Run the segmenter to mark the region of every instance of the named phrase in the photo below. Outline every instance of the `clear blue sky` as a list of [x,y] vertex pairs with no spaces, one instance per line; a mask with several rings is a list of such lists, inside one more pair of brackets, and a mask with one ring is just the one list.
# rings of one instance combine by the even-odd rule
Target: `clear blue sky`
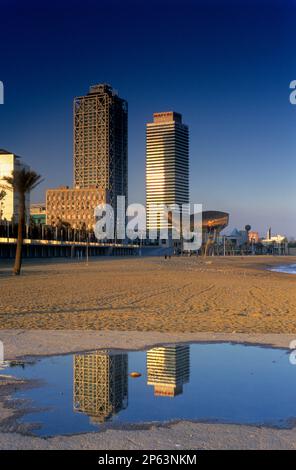
[[0,106],[0,146],[18,154],[46,179],[44,184],[33,193],[33,201],[43,201],[45,188],[72,183],[72,97],[87,93],[90,84],[109,82],[129,104],[129,187],[130,201],[145,202],[145,123],[151,119],[153,112],[171,110],[182,113],[184,122],[190,126],[191,202],[204,203],[204,208],[229,211],[231,226],[243,227],[246,223],[263,233],[271,225],[274,231],[296,236],[296,107],[289,103],[289,82],[296,78],[296,0],[122,0],[49,2],[0,0],[1,25],[0,32],[0,77],[5,87],[5,104]]

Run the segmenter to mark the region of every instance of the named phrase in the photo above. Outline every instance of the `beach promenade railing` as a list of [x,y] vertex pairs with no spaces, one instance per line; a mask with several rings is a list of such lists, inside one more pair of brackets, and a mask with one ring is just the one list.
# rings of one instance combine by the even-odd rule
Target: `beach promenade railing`
[[[23,241],[23,255],[25,258],[48,257],[62,257],[79,258],[95,256],[129,256],[138,254],[139,245],[122,243],[102,242],[74,241],[49,240],[39,239],[25,239]],[[15,253],[17,238],[10,238],[0,237],[0,258],[14,258]]]

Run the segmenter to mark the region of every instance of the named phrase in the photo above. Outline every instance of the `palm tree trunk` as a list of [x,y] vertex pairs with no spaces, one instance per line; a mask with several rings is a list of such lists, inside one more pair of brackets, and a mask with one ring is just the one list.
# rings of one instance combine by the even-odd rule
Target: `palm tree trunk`
[[209,236],[206,242],[204,251],[204,255],[205,257],[208,256],[209,248],[211,244],[211,241],[210,236]]
[[18,232],[17,243],[15,261],[13,272],[14,275],[20,275],[22,262],[22,255],[23,237],[23,233],[25,221],[25,194],[19,194],[19,201],[18,222]]

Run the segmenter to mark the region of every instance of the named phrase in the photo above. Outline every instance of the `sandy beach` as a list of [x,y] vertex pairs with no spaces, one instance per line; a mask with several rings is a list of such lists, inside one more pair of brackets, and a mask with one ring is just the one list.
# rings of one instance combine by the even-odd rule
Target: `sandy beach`
[[296,257],[249,257],[173,258],[169,260],[150,257],[146,258],[104,258],[93,260],[87,266],[85,261],[73,262],[25,263],[23,273],[19,278],[13,277],[9,266],[0,267],[0,328],[53,329],[80,329],[138,331],[183,332],[296,333],[296,275],[272,272],[266,268],[277,265],[296,263]]
[[[130,350],[144,349],[155,345],[180,342],[221,341],[268,345],[288,349],[290,341],[296,338],[296,275],[271,272],[269,268],[279,265],[296,263],[294,257],[180,258],[165,259],[152,258],[103,258],[90,261],[88,267],[85,262],[42,261],[25,263],[22,277],[12,277],[10,266],[3,263],[0,269],[0,340],[5,344],[5,358],[9,360],[29,356],[47,356],[109,347]],[[8,383],[0,392],[0,449],[247,449],[295,449],[296,428],[286,429],[242,425],[212,424],[184,421],[155,425],[131,426],[71,436],[61,436],[44,439],[30,436],[18,423],[19,410],[7,405],[11,391]]]

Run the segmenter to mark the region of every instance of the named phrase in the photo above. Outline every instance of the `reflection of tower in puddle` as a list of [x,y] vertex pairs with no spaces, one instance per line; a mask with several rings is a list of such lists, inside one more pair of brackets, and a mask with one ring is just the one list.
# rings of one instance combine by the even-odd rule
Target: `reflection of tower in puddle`
[[175,396],[183,393],[183,384],[189,382],[190,368],[190,350],[188,345],[174,345],[166,347],[158,347],[147,351],[147,384],[154,386],[154,396],[162,396],[175,397]]
[[99,423],[106,421],[121,410],[127,407],[128,391],[128,355],[125,353],[114,353],[108,350],[101,351],[88,354],[74,355],[73,393],[74,407],[74,411],[83,412],[90,416],[92,422]]

